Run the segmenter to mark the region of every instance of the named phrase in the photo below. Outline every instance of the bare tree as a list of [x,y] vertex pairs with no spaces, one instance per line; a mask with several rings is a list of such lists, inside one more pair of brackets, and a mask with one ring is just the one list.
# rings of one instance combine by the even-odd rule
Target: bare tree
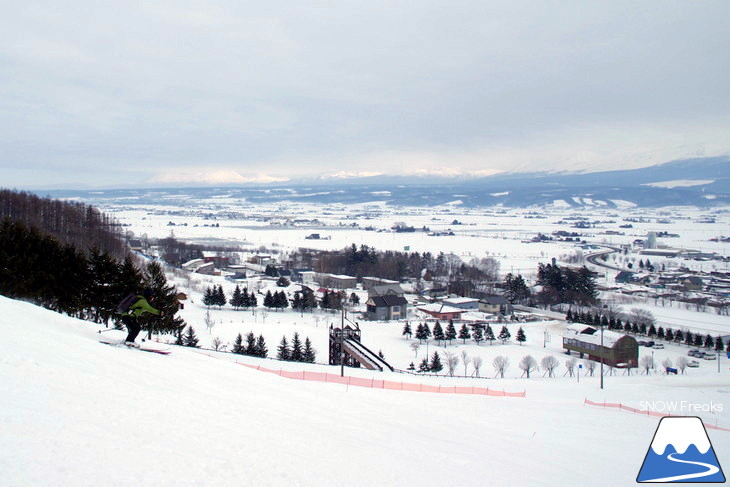
[[468,353],[466,350],[462,350],[460,355],[461,357],[462,363],[464,364],[464,368],[465,372],[464,371],[464,376],[467,376],[467,367],[470,361],[469,358]]
[[575,373],[575,369],[576,367],[577,361],[574,357],[570,357],[565,361],[566,373],[567,375],[568,373],[570,377],[573,377]]
[[474,371],[473,375],[476,375],[478,378],[480,375],[480,369],[482,365],[483,361],[481,357],[477,356],[471,359],[472,365],[474,369]]
[[592,360],[588,360],[584,362],[584,365],[587,371],[592,378],[597,365],[597,364],[598,363]]
[[685,372],[689,362],[687,358],[683,356],[680,356],[677,360],[677,367],[681,372],[683,375]]
[[445,354],[445,360],[448,370],[449,375],[453,377],[456,368],[459,362],[459,357],[451,352],[447,351]]
[[655,319],[653,314],[649,311],[644,309],[638,308],[632,308],[630,312],[630,318],[632,322],[637,324],[637,326],[645,325],[647,329],[652,325],[655,324]]
[[492,364],[496,372],[495,377],[498,375],[502,378],[504,378],[504,375],[509,365],[509,361],[508,357],[504,356],[498,356],[493,359]]
[[605,304],[603,309],[603,313],[609,320],[612,319],[616,320],[617,319],[625,320],[624,314],[621,310],[620,306],[619,306],[614,302],[610,302]]
[[590,375],[593,378],[593,374],[596,370],[596,365],[599,363],[592,360],[586,360],[583,364]]
[[555,357],[551,356],[546,356],[541,360],[541,364],[548,374],[548,378],[553,378],[555,369],[559,366],[559,362]]
[[204,322],[209,332],[211,331],[213,326],[215,322],[210,313],[210,310],[208,309],[205,314],[204,317]]
[[523,375],[527,374],[526,375],[529,380],[530,377],[530,373],[535,370],[536,370],[537,366],[537,362],[535,358],[530,355],[525,355],[520,361],[518,366],[523,371]]
[[417,356],[420,346],[421,345],[417,342],[413,342],[415,343],[411,343],[410,348],[414,351],[415,355],[416,356]]
[[651,356],[647,355],[643,357],[642,357],[640,361],[640,367],[644,369],[644,374],[649,375],[650,374],[650,370],[653,368],[654,364],[653,359]]
[[224,345],[219,337],[215,337],[212,341],[212,345],[213,349],[217,351],[222,350],[226,348],[226,345]]
[[672,362],[671,359],[667,358],[666,359],[662,361],[662,366],[666,373],[667,369],[674,367]]

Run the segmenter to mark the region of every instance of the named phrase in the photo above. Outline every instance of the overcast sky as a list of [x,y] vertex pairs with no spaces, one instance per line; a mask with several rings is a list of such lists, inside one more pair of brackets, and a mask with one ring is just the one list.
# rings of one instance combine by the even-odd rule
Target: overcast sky
[[575,170],[637,167],[684,157],[730,154],[730,1],[714,1],[457,1],[241,1],[1,2],[0,25],[0,186],[21,188],[35,186],[130,186],[159,183],[186,183],[190,180],[262,181],[311,176],[385,173],[487,174],[508,170]]

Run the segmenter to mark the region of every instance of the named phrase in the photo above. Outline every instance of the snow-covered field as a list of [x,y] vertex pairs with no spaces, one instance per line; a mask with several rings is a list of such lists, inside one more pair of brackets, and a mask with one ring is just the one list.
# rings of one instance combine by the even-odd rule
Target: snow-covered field
[[[729,427],[730,370],[727,362],[691,370],[684,376],[609,376],[602,391],[597,377],[565,378],[517,378],[514,361],[506,380],[480,380],[422,377],[347,369],[345,373],[399,381],[452,385],[465,383],[526,392],[526,398],[514,398],[391,391],[285,379],[235,364],[235,360],[300,370],[305,366],[224,354],[210,354],[177,346],[166,356],[98,344],[97,325],[62,316],[27,304],[0,297],[0,464],[4,485],[222,486],[227,485],[397,486],[412,485],[626,485],[634,482],[658,423],[658,418],[583,405],[584,399],[657,407],[675,402],[681,414],[699,415],[709,423]],[[381,345],[387,357],[401,364],[411,352],[395,327],[364,327],[363,341]],[[272,329],[272,337],[295,327],[314,339],[325,333],[325,323],[278,323],[271,313],[264,323],[247,323],[247,328]],[[486,358],[499,350],[515,358],[526,352],[538,355],[543,343],[530,334],[527,345],[481,345]],[[730,431],[707,430],[721,464],[730,462]],[[337,374],[338,368],[314,365],[306,367]],[[667,347],[665,354],[680,354],[683,350]],[[560,327],[558,323],[544,323],[543,327]]]
[[[283,201],[278,204],[254,206],[240,200],[221,198],[187,201],[179,206],[148,203],[140,204],[98,201],[100,208],[121,221],[138,237],[163,238],[173,233],[177,239],[197,243],[241,246],[254,251],[263,248],[286,251],[302,247],[316,249],[341,249],[354,243],[368,245],[380,250],[444,253],[454,252],[465,260],[490,256],[500,261],[502,273],[513,272],[529,277],[535,274],[538,263],[580,251],[575,243],[556,241],[534,243],[528,241],[540,233],[549,236],[556,231],[576,232],[589,243],[617,246],[647,237],[648,232],[665,232],[678,237],[658,237],[658,245],[730,255],[730,243],[712,240],[730,234],[730,215],[721,208],[710,211],[691,208],[673,208],[651,209],[629,208],[612,209],[597,207],[578,209],[557,207],[533,209],[436,207],[392,207],[382,203],[345,205],[341,204],[320,205]],[[680,265],[703,271],[728,270],[728,263],[713,261],[697,261],[656,257],[651,262],[672,268]],[[427,228],[433,233],[451,231],[455,236],[429,236],[426,232],[394,233],[389,230],[399,222],[418,229]],[[581,217],[596,225],[584,229],[572,227]],[[322,240],[305,239],[311,233],[320,233]],[[629,223],[633,228],[621,228]]]

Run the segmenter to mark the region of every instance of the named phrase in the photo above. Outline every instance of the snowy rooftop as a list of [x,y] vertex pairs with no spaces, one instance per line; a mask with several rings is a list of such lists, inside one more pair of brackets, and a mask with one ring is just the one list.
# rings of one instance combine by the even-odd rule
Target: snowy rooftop
[[[601,345],[601,333],[599,329],[594,334],[580,333],[587,328],[591,328],[584,325],[570,325],[563,336],[565,338],[575,339],[583,342],[597,345]],[[604,330],[603,337],[603,345],[610,348],[614,346],[617,341],[625,335],[609,330]]]
[[417,306],[419,310],[430,313],[463,313],[464,311],[463,309],[454,307],[439,303],[433,303],[427,305]]

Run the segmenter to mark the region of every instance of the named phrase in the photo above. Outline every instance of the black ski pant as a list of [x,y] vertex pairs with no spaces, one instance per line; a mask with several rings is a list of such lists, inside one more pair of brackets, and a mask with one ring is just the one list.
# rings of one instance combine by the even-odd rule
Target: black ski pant
[[136,317],[128,315],[123,315],[122,320],[123,324],[127,327],[128,331],[128,335],[125,341],[130,342],[134,342],[139,333],[140,333],[141,327]]

